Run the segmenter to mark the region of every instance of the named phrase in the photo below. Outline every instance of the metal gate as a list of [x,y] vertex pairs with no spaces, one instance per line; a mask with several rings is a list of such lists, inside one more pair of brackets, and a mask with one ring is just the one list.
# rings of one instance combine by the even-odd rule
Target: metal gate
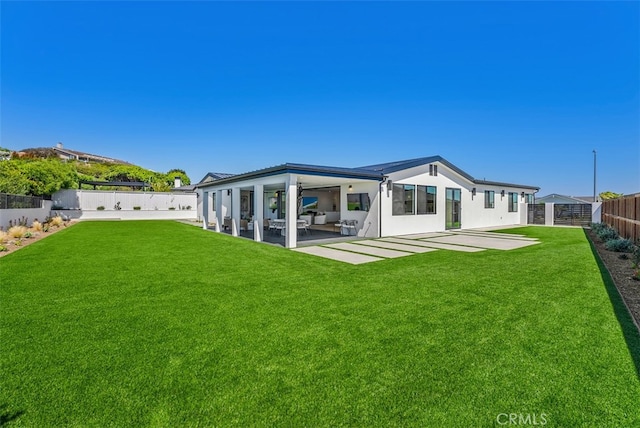
[[534,224],[545,225],[545,203],[542,204],[528,204],[528,208],[527,223],[530,224]]
[[584,226],[589,225],[592,219],[592,208],[591,204],[554,204],[554,225],[580,225]]

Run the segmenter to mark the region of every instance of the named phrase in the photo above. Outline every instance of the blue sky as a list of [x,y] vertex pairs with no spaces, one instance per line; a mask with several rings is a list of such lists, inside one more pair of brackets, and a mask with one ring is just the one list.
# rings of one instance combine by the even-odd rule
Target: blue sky
[[239,173],[287,162],[343,166],[357,166],[439,154],[477,178],[541,186],[540,194],[592,195],[593,189],[593,149],[598,155],[598,191],[640,192],[640,7],[638,2],[448,2],[5,2],[1,2],[1,146],[17,149],[52,146],[60,140],[68,148],[119,158],[160,172],[181,167],[197,182],[208,171]]

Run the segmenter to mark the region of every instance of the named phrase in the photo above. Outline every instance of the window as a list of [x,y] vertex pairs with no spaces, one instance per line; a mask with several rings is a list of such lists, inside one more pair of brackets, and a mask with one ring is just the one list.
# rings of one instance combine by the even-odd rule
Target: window
[[418,185],[417,188],[417,214],[436,214],[436,195],[437,191],[435,186],[422,186]]
[[508,212],[517,212],[518,210],[518,194],[514,192],[509,192],[508,195]]
[[356,193],[352,194],[347,194],[347,205],[349,211],[369,211],[370,207],[370,201],[368,193]]
[[485,198],[485,205],[484,203],[485,208],[495,208],[495,191],[486,191],[484,192]]
[[525,202],[529,204],[533,204],[534,203],[534,199],[533,194],[527,193],[525,193]]
[[414,195],[415,185],[393,184],[393,202],[392,215],[398,215],[413,214],[415,213],[414,204]]
[[437,176],[438,174],[437,167],[438,166],[434,164],[430,164],[429,167],[429,175],[432,176]]

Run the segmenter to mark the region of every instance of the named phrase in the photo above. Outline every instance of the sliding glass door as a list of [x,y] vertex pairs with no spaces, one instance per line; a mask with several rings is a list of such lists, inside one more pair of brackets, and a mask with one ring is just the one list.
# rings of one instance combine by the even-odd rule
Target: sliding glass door
[[445,221],[445,229],[457,229],[461,228],[461,189],[457,188],[446,188],[446,198]]

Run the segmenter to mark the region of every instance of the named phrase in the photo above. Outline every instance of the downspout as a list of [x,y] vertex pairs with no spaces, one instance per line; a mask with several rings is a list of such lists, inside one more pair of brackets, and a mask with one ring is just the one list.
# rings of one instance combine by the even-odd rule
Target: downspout
[[383,188],[387,182],[388,176],[383,176],[383,180],[382,181],[379,185],[379,194],[378,215],[378,225],[379,229],[378,238],[382,238],[382,202]]

